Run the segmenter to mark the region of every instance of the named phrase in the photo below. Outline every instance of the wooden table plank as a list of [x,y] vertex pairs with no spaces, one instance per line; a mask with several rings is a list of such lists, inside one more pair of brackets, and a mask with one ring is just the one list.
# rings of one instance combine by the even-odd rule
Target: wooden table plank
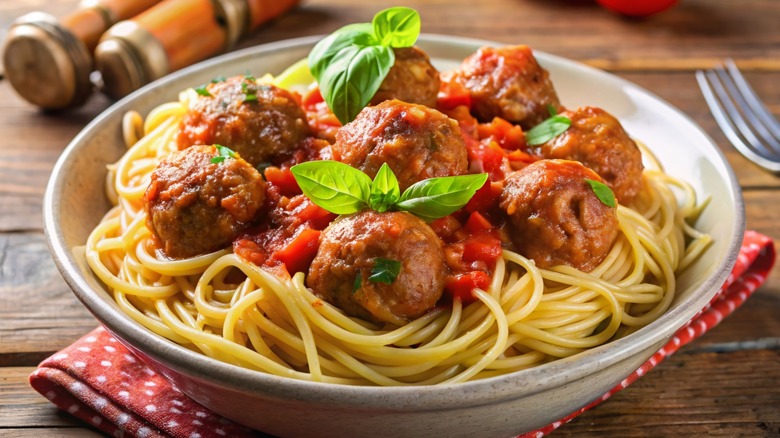
[[780,350],[739,351],[728,353],[690,353],[684,349],[629,387],[595,409],[587,412],[559,430],[554,436],[670,436],[777,436],[780,432],[780,392],[767,390],[775,387],[780,379]]
[[[776,33],[777,18],[780,14],[780,3],[772,0],[686,0],[664,13],[642,20],[628,19],[606,11],[591,1],[577,0],[540,1],[536,0],[487,0],[477,3],[470,0],[408,0],[403,4],[419,11],[423,20],[423,32],[464,36],[517,44],[521,43],[577,60],[586,60],[601,67],[617,70],[668,70],[704,68],[723,58],[736,56],[744,67],[780,71],[780,34]],[[377,10],[399,4],[394,0],[379,0],[368,2],[349,0],[304,0],[297,9],[244,38],[239,47],[288,38],[329,33],[341,26],[354,22],[369,21]],[[44,9],[56,17],[64,16],[75,8],[76,0],[59,0],[51,2],[3,2],[0,6],[0,29],[7,27],[13,19],[27,12]]]
[[0,326],[0,366],[21,365],[34,365],[47,356],[68,345],[98,325],[97,321],[78,301],[60,275],[53,262],[40,232],[26,233],[0,234]]
[[[685,69],[709,67],[717,60],[737,54],[750,68],[778,70],[780,66],[780,35],[775,31],[776,17],[780,16],[780,3],[764,0],[685,0],[669,11],[645,20],[632,20],[612,14],[590,1],[485,0],[476,4],[471,0],[409,0],[403,4],[418,9],[423,20],[423,32],[466,36],[516,44],[520,43],[574,59],[587,60],[600,66],[620,70]],[[398,4],[392,0],[357,2],[353,0],[311,0],[303,2],[303,6],[255,34],[242,43],[241,47],[282,38],[328,33],[345,24],[369,20],[377,10]]]
[[32,389],[28,382],[29,375],[34,371],[35,367],[1,367],[0,372],[0,435],[3,435],[3,429],[53,427],[82,427],[82,423],[70,415],[61,412],[45,398]]
[[[488,39],[508,44],[518,43],[610,70],[648,89],[680,108],[709,133],[725,154],[745,191],[747,227],[766,234],[780,244],[780,179],[759,170],[736,152],[715,125],[692,74],[695,69],[705,68],[726,57],[734,57],[775,114],[780,114],[780,32],[777,28],[780,2],[768,0],[685,0],[666,13],[644,20],[629,20],[606,12],[589,0],[486,0],[476,4],[471,0],[411,0],[404,3],[421,11],[424,32]],[[56,409],[27,385],[27,377],[41,358],[63,347],[94,327],[96,322],[70,292],[51,261],[41,231],[41,196],[55,159],[73,136],[111,102],[97,94],[82,109],[53,115],[40,112],[17,97],[6,81],[0,81],[0,248],[0,436],[92,436],[96,433]],[[776,389],[780,370],[780,269],[775,269],[766,285],[727,320],[606,403],[564,427],[556,435],[597,436],[723,435],[780,436],[780,392]],[[391,0],[364,2],[353,0],[304,0],[299,8],[241,41],[240,48],[286,38],[327,33],[346,23],[369,20],[377,10],[398,3]],[[0,38],[12,19],[33,9],[43,9],[60,17],[73,10],[78,0],[53,0],[46,2],[0,2]]]

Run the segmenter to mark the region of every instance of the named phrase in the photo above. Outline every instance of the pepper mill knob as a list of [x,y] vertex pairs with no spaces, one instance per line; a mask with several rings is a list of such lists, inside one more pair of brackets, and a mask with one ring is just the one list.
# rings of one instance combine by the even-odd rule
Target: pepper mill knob
[[3,62],[6,76],[15,90],[26,100],[45,109],[57,110],[77,106],[83,103],[92,91],[90,76],[92,69],[92,57],[86,45],[52,16],[41,12],[33,12],[20,17],[13,22],[8,32],[3,51]]

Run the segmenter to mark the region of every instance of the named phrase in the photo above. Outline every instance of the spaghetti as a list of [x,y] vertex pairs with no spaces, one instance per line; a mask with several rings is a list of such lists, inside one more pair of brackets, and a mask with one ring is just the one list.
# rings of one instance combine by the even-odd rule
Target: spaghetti
[[147,226],[143,200],[153,170],[162,159],[176,150],[175,133],[195,93],[191,90],[181,93],[179,101],[158,106],[143,120],[133,112],[126,117],[124,135],[129,151],[108,169],[107,194],[115,205],[91,234],[85,247],[88,264],[110,290],[120,309],[149,330],[180,345],[227,363],[290,378],[349,385],[429,385],[461,382],[514,372],[601,345],[648,324],[666,311],[674,300],[677,274],[686,268],[710,244],[710,237],[687,224],[702,211],[690,186],[657,168],[644,170],[641,190],[630,206],[618,205],[619,236],[605,259],[589,274],[564,265],[542,270],[531,260],[506,249],[498,259],[489,287],[473,292],[478,301],[465,306],[457,298],[400,327],[388,329],[347,315],[314,294],[304,284],[304,273],[298,272],[287,280],[261,268],[226,249],[192,258],[173,260],[157,257]]

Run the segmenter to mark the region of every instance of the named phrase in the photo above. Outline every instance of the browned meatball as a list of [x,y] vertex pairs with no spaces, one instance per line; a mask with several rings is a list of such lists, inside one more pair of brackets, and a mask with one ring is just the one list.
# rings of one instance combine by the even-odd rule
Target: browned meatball
[[197,99],[191,102],[187,113],[181,123],[177,137],[177,143],[180,150],[193,145],[222,144],[237,152],[247,161],[255,166],[263,162],[271,161],[280,155],[291,152],[310,132],[305,113],[295,98],[289,91],[272,85],[256,83],[254,79],[237,76],[223,81],[209,84],[206,88],[209,95],[198,95]]
[[569,117],[573,123],[566,132],[541,146],[538,153],[545,158],[575,160],[598,173],[614,192],[620,203],[628,204],[641,189],[643,168],[641,152],[634,141],[630,138],[616,118],[599,108],[586,107],[571,111],[566,111],[560,114]]
[[436,107],[437,97],[440,86],[439,73],[431,63],[427,54],[416,47],[394,48],[395,62],[369,104],[375,105],[387,100],[396,99],[406,102],[424,105],[432,108]]
[[600,201],[585,179],[601,181],[598,175],[578,162],[563,160],[540,160],[510,175],[505,182],[505,187],[500,198],[500,206],[508,214],[511,227],[511,238],[518,251],[523,255],[534,260],[537,266],[544,268],[564,264],[588,272],[594,269],[608,254],[618,234],[617,208],[609,207]]
[[373,178],[383,163],[387,163],[397,177],[402,190],[416,182],[429,178],[464,174],[468,171],[467,150],[457,122],[436,110],[420,105],[406,103],[398,100],[389,100],[375,106],[364,108],[353,121],[340,128],[336,135],[336,142],[332,147],[333,158],[360,169]]
[[[368,210],[338,219],[322,232],[318,252],[310,268],[306,283],[323,299],[335,305],[348,314],[370,320],[400,325],[425,313],[433,307],[441,296],[445,285],[446,271],[442,243],[432,229],[422,220],[407,212],[390,212],[380,213]],[[401,262],[400,273],[391,284],[369,280],[379,258]]]
[[248,225],[253,221],[265,198],[265,182],[257,170],[241,158],[229,158],[219,163],[212,163],[211,159],[218,155],[215,146],[195,146],[174,153],[162,161],[153,172],[144,198],[148,227],[156,237],[166,255],[175,258],[186,258],[215,251],[226,246]]
[[547,71],[538,64],[530,48],[526,46],[509,46],[498,48],[484,47],[465,59],[459,68],[454,73],[454,80],[460,83],[469,91],[472,101],[472,111],[477,118],[486,123],[496,117],[501,117],[511,122],[519,124],[526,129],[534,126],[549,117],[548,106],[553,106],[556,110],[560,108],[559,99]]

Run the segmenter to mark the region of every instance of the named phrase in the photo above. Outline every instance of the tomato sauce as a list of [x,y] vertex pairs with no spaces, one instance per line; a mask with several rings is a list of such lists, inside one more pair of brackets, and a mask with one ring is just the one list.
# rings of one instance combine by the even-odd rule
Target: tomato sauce
[[[499,118],[487,123],[479,123],[470,113],[470,98],[468,92],[456,82],[444,80],[438,95],[437,109],[457,121],[467,147],[470,173],[489,173],[489,179],[476,193],[465,207],[451,215],[431,222],[430,226],[443,242],[446,264],[450,272],[445,288],[448,298],[460,298],[465,304],[476,300],[473,292],[475,288],[485,290],[489,287],[494,269],[504,247],[508,246],[510,241],[505,230],[504,216],[499,212],[498,202],[506,175],[536,160],[529,152],[522,128]],[[306,140],[299,149],[277,166],[270,166],[264,169],[268,193],[262,222],[234,242],[234,252],[246,260],[286,276],[299,271],[307,272],[318,250],[320,233],[337,216],[315,205],[302,194],[290,170],[293,165],[309,160],[332,159],[330,147],[341,124],[325,103],[317,87],[302,97],[301,102],[314,137]]]

